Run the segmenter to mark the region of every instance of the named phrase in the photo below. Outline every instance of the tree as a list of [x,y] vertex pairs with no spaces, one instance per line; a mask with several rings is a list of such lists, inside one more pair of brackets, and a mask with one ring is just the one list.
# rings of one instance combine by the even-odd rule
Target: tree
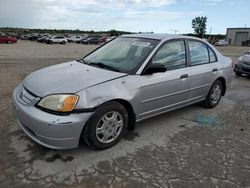
[[203,36],[206,32],[206,27],[207,19],[206,15],[205,17],[201,16],[203,17],[195,17],[192,21],[192,28],[194,28],[194,32],[196,33],[198,37],[203,38]]
[[108,34],[111,36],[118,36],[119,35],[119,31],[118,31],[114,29],[113,29],[109,31],[108,30]]

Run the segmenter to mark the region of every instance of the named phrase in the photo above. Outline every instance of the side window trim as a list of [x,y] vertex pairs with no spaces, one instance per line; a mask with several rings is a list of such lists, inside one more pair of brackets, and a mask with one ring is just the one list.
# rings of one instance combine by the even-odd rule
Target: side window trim
[[[152,64],[152,60],[162,47],[168,43],[179,41],[183,41],[185,49],[185,67],[181,67],[184,68],[188,67],[188,53],[186,45],[186,39],[184,38],[179,38],[177,39],[172,39],[168,40],[161,44],[158,48],[154,53],[148,63],[145,67],[143,71],[142,72],[151,64]],[[180,69],[182,68],[178,68],[176,69],[172,69],[175,70]],[[168,70],[166,71],[170,71],[172,70]]]
[[209,48],[206,44],[207,48],[207,50],[209,59],[209,63],[211,63],[211,60]]
[[190,67],[191,66],[191,62],[190,53],[188,42],[188,39],[184,39],[185,44],[186,56],[186,67]]
[[[209,63],[214,63],[217,62],[218,62],[218,60],[217,56],[215,52],[211,47],[207,45],[209,57]],[[212,52],[215,57],[215,61],[213,61],[211,62],[210,57],[210,50]]]

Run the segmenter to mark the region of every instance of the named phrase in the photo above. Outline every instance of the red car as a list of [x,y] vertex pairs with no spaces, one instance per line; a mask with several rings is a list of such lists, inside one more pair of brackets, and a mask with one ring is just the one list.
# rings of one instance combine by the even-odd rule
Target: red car
[[6,43],[11,44],[12,43],[16,43],[17,41],[16,37],[7,36],[2,34],[0,34],[0,43]]
[[104,36],[100,38],[99,41],[101,44],[104,43],[106,43],[107,39],[108,38]]

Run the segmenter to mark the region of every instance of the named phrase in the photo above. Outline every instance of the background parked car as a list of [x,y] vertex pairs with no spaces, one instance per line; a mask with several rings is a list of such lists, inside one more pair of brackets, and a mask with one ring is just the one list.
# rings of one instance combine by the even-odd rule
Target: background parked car
[[68,38],[68,42],[73,42],[80,43],[83,38],[82,36],[70,36],[72,37]]
[[17,41],[16,37],[6,36],[5,34],[1,33],[0,34],[0,43],[6,43],[11,44],[12,43],[16,43]]
[[21,38],[20,37],[20,34],[12,32],[5,33],[6,36],[15,37],[17,39]]
[[36,41],[38,38],[42,36],[43,35],[37,34],[32,34],[28,39],[32,41]]
[[99,41],[101,44],[104,43],[108,42],[107,41],[107,38],[108,37],[104,36],[100,38]]
[[45,35],[43,36],[38,38],[37,41],[41,43],[45,43],[47,40],[51,38],[50,35]]
[[228,42],[227,41],[223,39],[224,40],[220,40],[213,45],[217,46],[227,46],[228,44]]
[[62,44],[66,44],[68,41],[66,37],[64,36],[56,36],[54,37],[53,37],[47,40],[46,42],[49,44],[58,43]]
[[101,38],[98,37],[93,37],[89,38],[82,40],[81,41],[82,44],[99,44],[100,43],[99,39]]
[[53,38],[53,36],[48,36],[44,38],[44,43],[48,43],[51,38]]
[[30,36],[28,35],[23,35],[19,38],[23,40],[28,40]]
[[250,51],[249,51],[244,54],[244,55],[239,57],[238,60],[237,64],[235,64],[234,71],[237,76],[242,76],[240,75],[245,74],[249,76],[250,76]]

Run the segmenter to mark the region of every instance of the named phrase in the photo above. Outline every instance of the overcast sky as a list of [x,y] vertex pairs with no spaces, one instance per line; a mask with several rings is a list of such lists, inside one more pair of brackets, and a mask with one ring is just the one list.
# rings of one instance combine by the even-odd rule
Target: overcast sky
[[86,30],[108,30],[113,29],[138,32],[141,31],[145,32],[166,33],[174,33],[174,29],[181,33],[193,32],[191,25],[191,20],[197,16],[207,16],[208,20],[207,27],[207,33],[212,27],[212,33],[216,33],[226,34],[226,27],[246,27],[250,27],[250,0],[0,0],[1,4],[0,9],[0,27],[14,27],[37,28],[75,29]]

